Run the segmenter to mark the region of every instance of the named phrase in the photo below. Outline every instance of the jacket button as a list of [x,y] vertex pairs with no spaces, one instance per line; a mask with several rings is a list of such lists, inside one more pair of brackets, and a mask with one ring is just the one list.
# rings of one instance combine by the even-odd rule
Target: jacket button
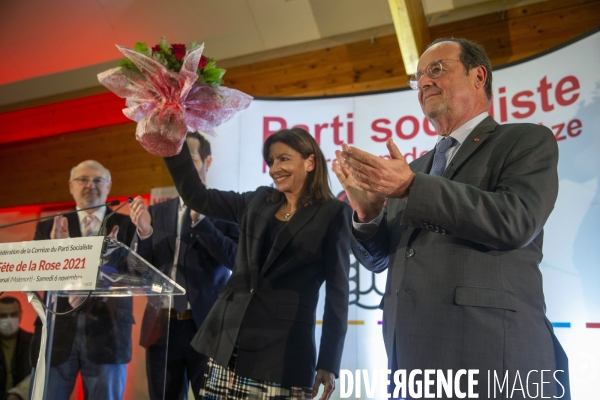
[[254,289],[252,289],[254,288],[250,289],[250,293],[253,294],[254,293]]
[[408,258],[410,258],[414,256],[415,255],[415,251],[411,248],[408,248],[405,253],[405,256]]

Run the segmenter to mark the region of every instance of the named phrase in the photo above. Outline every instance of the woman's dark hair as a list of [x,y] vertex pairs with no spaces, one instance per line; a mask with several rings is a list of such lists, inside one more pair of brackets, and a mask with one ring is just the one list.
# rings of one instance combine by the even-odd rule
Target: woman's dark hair
[[[306,130],[299,128],[294,128],[280,130],[267,138],[263,146],[262,153],[264,161],[269,165],[269,151],[272,144],[280,142],[300,153],[303,159],[309,158],[311,154],[314,155],[314,161],[315,165],[313,170],[308,172],[302,192],[297,202],[297,206],[309,203],[323,203],[334,196],[330,188],[326,160],[319,146],[313,137]],[[277,191],[273,191],[268,200],[275,203],[282,201],[284,197],[284,193]]]

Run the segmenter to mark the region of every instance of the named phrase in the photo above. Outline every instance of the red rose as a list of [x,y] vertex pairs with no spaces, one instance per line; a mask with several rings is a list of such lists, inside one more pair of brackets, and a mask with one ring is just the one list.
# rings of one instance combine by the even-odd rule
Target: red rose
[[185,45],[181,44],[172,44],[170,49],[172,53],[178,61],[181,61],[185,55],[186,51],[186,49]]
[[158,45],[156,45],[151,48],[152,50],[152,54],[153,54],[160,51],[161,50],[160,45],[156,44]]
[[199,61],[198,68],[201,69],[205,67],[207,65],[208,61],[208,57],[202,55],[200,60]]

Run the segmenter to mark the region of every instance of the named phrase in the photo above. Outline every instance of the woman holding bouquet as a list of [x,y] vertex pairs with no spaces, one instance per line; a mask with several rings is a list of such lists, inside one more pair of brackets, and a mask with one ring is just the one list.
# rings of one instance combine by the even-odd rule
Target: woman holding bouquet
[[[325,387],[321,399],[328,399],[335,387],[335,378],[338,374],[347,326],[350,225],[351,212],[349,206],[333,197],[328,182],[326,161],[316,141],[304,130],[296,128],[280,131],[268,137],[263,148],[263,157],[269,168],[269,173],[278,189],[263,186],[251,192],[239,193],[207,189],[200,180],[185,145],[178,156],[164,158],[167,166],[186,205],[204,215],[238,223],[240,227],[238,252],[233,274],[192,342],[195,349],[211,358],[210,369],[203,395],[205,399],[309,399],[316,395],[321,384]],[[319,290],[325,281],[326,293],[321,339],[317,359],[314,337]]]

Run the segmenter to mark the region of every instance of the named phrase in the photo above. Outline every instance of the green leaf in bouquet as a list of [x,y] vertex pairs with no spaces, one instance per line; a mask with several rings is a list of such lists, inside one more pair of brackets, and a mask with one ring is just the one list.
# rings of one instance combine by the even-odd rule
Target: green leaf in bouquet
[[209,69],[205,69],[202,75],[202,79],[204,82],[213,86],[217,86],[223,83],[222,78],[226,71],[226,70],[218,68],[213,68]]
[[203,68],[206,70],[215,69],[216,67],[216,62],[213,58],[209,57],[208,56],[208,60],[206,66]]
[[175,72],[179,72],[181,69],[182,65],[169,50],[168,51],[163,53],[161,52],[164,56],[168,63],[168,69],[169,69]]
[[160,47],[163,52],[170,54],[170,51],[165,37],[162,37],[161,41],[160,41],[157,43]]
[[125,58],[118,63],[118,66],[121,67],[127,68],[139,72],[139,70],[135,64],[130,60],[126,58]]
[[156,52],[152,54],[152,58],[163,65],[167,68],[169,67],[168,61],[162,52]]
[[145,42],[137,42],[134,46],[134,50],[142,54],[149,56],[151,56],[151,50],[147,48],[147,46]]

